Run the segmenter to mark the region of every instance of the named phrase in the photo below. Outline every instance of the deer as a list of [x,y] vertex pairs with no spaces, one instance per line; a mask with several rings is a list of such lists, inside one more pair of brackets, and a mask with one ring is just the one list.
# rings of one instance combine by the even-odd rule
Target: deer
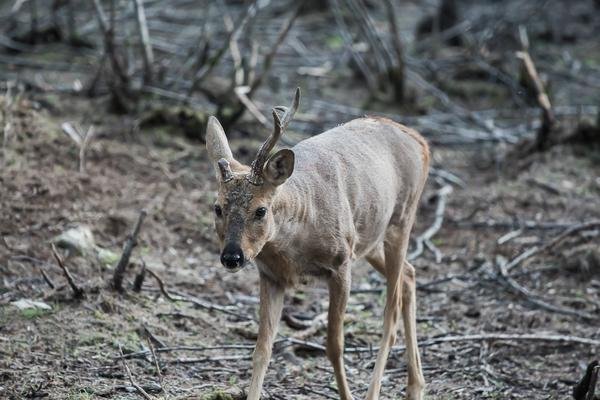
[[220,261],[228,272],[238,272],[247,264],[256,264],[259,275],[259,324],[256,344],[252,357],[252,371],[247,400],[259,400],[282,313],[285,292],[309,280],[326,281],[329,295],[327,322],[326,355],[332,364],[340,399],[353,400],[347,380],[344,364],[344,318],[351,285],[351,268],[356,259],[366,259],[386,280],[386,299],[383,320],[383,332],[366,399],[378,400],[385,367],[390,351],[396,340],[399,316],[403,319],[408,371],[406,399],[423,400],[425,385],[416,336],[416,290],[415,269],[406,259],[410,234],[428,174],[430,154],[427,142],[419,133],[390,119],[379,117],[358,118],[300,142],[291,149],[285,148],[272,152],[297,110],[301,99],[298,87],[290,107],[278,106],[272,109],[274,129],[259,149],[251,165],[244,165],[234,158],[222,126],[214,116],[209,117],[205,138],[207,150],[218,180],[218,190],[214,207],[215,226],[221,251]]

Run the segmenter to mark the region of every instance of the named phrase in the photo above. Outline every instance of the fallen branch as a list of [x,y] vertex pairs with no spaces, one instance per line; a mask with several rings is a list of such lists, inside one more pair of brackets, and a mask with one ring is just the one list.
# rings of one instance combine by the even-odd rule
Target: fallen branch
[[[443,336],[420,341],[417,345],[422,348],[440,344],[456,342],[483,341],[522,341],[545,342],[555,342],[565,344],[574,344],[600,347],[600,340],[596,340],[582,337],[566,335],[525,334],[498,334],[490,333],[488,334],[476,334],[460,336],[456,335]],[[347,353],[359,353],[377,351],[380,349],[377,345],[372,347],[362,347],[348,348],[344,351]],[[407,348],[404,346],[393,346],[394,351],[403,351]]]
[[254,318],[239,314],[219,305],[207,302],[192,296],[190,296],[180,292],[172,292],[177,296],[174,296],[167,290],[163,281],[155,272],[148,268],[145,270],[155,278],[159,286],[160,291],[164,297],[173,302],[189,302],[201,308],[211,311],[217,311],[234,316],[243,320],[254,320]]
[[433,224],[422,234],[416,238],[415,250],[407,255],[407,260],[411,261],[419,257],[423,252],[426,242],[430,241],[433,237],[441,228],[444,218],[444,214],[448,195],[452,192],[452,187],[448,185],[445,185],[435,193],[438,201],[435,213],[435,219]]
[[504,267],[508,273],[509,272],[524,261],[536,255],[538,255],[556,246],[566,238],[574,234],[587,230],[600,229],[600,220],[596,220],[588,222],[572,225],[560,234],[542,246],[533,246],[517,256],[507,263],[506,263]]
[[529,302],[542,309],[560,314],[574,316],[589,321],[596,321],[600,318],[591,314],[553,305],[537,297],[538,296],[531,292],[526,288],[522,286],[515,280],[507,274],[506,264],[499,263],[497,264],[499,275],[504,283],[514,292],[522,296]]
[[122,283],[125,270],[129,263],[129,262],[133,248],[137,245],[137,239],[144,219],[147,214],[146,210],[141,210],[137,221],[133,231],[126,241],[122,255],[115,269],[113,277],[113,285],[114,289],[121,291],[122,289]]
[[79,299],[83,298],[85,294],[83,290],[76,284],[74,279],[65,265],[63,261],[59,255],[54,244],[52,243],[51,248],[53,255],[59,266],[62,270],[68,282],[74,293],[75,299]]
[[151,352],[156,370],[159,381],[159,384],[162,392],[164,393],[163,381],[163,377],[161,371],[158,359],[156,353],[152,344],[151,335],[150,333],[144,325],[144,329],[147,331],[148,335],[147,338],[147,342]]
[[[222,350],[253,350],[255,347],[255,345],[217,345],[215,346],[182,346],[162,347],[155,349],[155,353],[164,353],[180,351],[201,352],[207,351]],[[152,353],[150,350],[143,350],[141,351],[129,353],[123,356],[125,359],[144,357]]]
[[48,285],[51,289],[55,289],[55,285],[51,279],[46,273],[44,270],[43,266],[40,266],[40,271],[42,275],[44,280]]
[[127,373],[130,382],[132,386],[136,389],[139,394],[147,400],[154,400],[154,397],[150,396],[141,386],[136,383],[130,370],[124,358],[123,357],[123,353],[121,345],[119,343],[119,351],[121,356],[121,360],[124,367]]

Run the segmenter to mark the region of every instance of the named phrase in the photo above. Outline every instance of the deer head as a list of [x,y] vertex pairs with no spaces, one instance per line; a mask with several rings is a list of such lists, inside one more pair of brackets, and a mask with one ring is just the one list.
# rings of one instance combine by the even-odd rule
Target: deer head
[[234,159],[223,128],[215,117],[209,117],[206,135],[206,144],[209,156],[214,166],[219,184],[217,200],[214,206],[215,224],[221,247],[221,262],[231,273],[241,269],[245,263],[254,259],[273,235],[275,231],[275,225],[272,206],[277,190],[293,173],[295,156],[291,149],[282,149],[271,155],[272,150],[292,119],[299,105],[300,91],[298,87],[290,108],[279,106],[272,110],[274,126],[272,134],[260,147],[254,160],[249,167]]

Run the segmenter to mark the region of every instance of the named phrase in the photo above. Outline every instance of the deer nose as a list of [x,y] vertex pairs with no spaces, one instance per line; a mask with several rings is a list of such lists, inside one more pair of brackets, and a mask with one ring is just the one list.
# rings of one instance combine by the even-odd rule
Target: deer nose
[[227,268],[232,269],[242,267],[244,263],[244,256],[243,252],[239,246],[233,243],[228,243],[225,247],[221,255],[221,263]]

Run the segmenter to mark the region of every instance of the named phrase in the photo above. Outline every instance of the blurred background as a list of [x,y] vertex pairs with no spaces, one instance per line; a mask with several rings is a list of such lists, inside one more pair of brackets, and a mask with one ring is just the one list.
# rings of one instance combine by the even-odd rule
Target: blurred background
[[[295,87],[302,88],[300,108],[280,144],[286,147],[364,114],[385,116],[421,131],[432,147],[432,168],[409,252],[418,276],[418,331],[428,392],[431,399],[592,399],[594,386],[585,381],[572,391],[599,352],[600,323],[600,2],[596,0],[405,0],[253,1],[233,0],[0,0],[0,104],[2,144],[0,161],[0,398],[140,398],[139,386],[152,398],[242,399],[250,376],[250,358],[256,333],[257,275],[254,267],[230,276],[219,265],[212,216],[216,182],[203,145],[207,116],[216,115],[225,128],[236,158],[248,163],[272,128],[271,107],[289,104]],[[318,283],[289,294],[280,332],[265,387],[265,399],[337,398],[333,374],[324,352],[327,290]],[[355,398],[365,397],[382,325],[384,286],[382,278],[358,260],[346,322],[347,368]],[[382,399],[402,398],[407,373],[400,339],[383,383]]]

